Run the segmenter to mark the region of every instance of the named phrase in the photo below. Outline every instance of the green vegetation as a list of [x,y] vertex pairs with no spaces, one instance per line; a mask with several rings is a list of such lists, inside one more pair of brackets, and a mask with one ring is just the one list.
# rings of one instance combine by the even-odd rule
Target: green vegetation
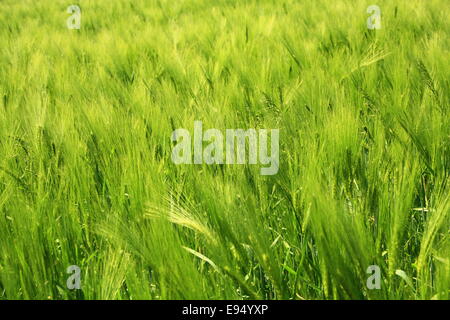
[[[1,0],[0,11],[0,299],[450,299],[450,8],[447,0],[350,1],[304,0],[179,0],[81,0],[81,30],[69,30],[66,25],[68,1]],[[173,129],[192,128],[195,119],[202,121],[205,128],[280,128],[280,169],[275,176],[261,176],[258,165],[175,165],[171,160]],[[368,30],[366,8],[376,3],[381,9],[381,30]],[[80,266],[82,290],[69,290],[66,286],[68,265]],[[366,283],[370,264],[381,267],[381,290],[368,290]]]

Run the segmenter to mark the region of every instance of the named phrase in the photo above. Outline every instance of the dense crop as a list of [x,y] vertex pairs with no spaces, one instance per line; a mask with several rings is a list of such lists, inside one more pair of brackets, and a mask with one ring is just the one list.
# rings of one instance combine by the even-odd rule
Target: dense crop
[[[368,30],[366,7],[375,3],[364,1],[238,0],[121,0],[109,1],[1,0],[0,11],[0,299],[450,299],[450,8],[447,0],[376,0],[381,10],[381,29]],[[202,121],[204,128],[280,129],[280,166],[276,175],[260,175],[260,165],[194,164],[173,164],[171,133],[179,127],[192,131],[195,120]],[[74,4],[81,7],[81,29],[67,29],[67,6]],[[68,290],[66,269],[73,264],[81,269],[81,290]],[[369,289],[367,268],[374,264],[381,268],[381,289]]]

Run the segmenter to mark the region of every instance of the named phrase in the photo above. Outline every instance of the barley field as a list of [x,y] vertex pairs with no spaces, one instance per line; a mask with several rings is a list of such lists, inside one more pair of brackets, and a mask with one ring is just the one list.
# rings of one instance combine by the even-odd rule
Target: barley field
[[[97,0],[0,0],[0,300],[51,299],[450,299],[450,6],[447,0],[346,1],[342,0]],[[192,133],[195,121],[201,121],[204,129],[279,129],[279,166],[276,174],[261,175],[261,165],[220,163],[176,164],[171,160],[175,144],[170,135],[181,127]],[[368,28],[371,4],[380,7],[379,28]]]

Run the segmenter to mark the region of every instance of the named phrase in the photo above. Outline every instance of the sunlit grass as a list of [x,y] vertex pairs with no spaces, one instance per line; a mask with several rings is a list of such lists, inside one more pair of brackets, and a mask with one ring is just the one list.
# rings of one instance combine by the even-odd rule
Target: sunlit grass
[[[376,0],[382,11],[382,29],[368,31],[366,7],[375,3],[363,1],[337,1],[133,0],[29,1],[0,0],[0,299],[450,299],[450,65],[450,9],[446,0]],[[202,121],[205,128],[280,128],[280,169],[275,176],[261,176],[257,165],[173,165],[171,132],[179,127],[192,130],[195,119]],[[66,25],[68,5],[81,6],[81,30],[68,30]],[[66,268],[72,264],[81,267],[81,290],[68,290]],[[381,289],[368,290],[366,283],[370,264],[381,267]]]

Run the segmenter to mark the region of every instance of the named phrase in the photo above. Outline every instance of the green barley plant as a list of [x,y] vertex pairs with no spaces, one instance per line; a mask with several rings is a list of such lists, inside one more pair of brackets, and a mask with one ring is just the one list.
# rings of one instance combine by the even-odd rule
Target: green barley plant
[[[1,0],[0,11],[0,299],[450,299],[450,7],[445,0],[350,1],[306,0],[77,0]],[[207,128],[279,129],[279,171],[273,175],[261,175],[258,164],[173,164],[171,132],[182,127],[192,132],[195,120]],[[380,288],[368,288],[369,266],[378,266]],[[371,4],[380,7],[379,24],[368,29]]]

